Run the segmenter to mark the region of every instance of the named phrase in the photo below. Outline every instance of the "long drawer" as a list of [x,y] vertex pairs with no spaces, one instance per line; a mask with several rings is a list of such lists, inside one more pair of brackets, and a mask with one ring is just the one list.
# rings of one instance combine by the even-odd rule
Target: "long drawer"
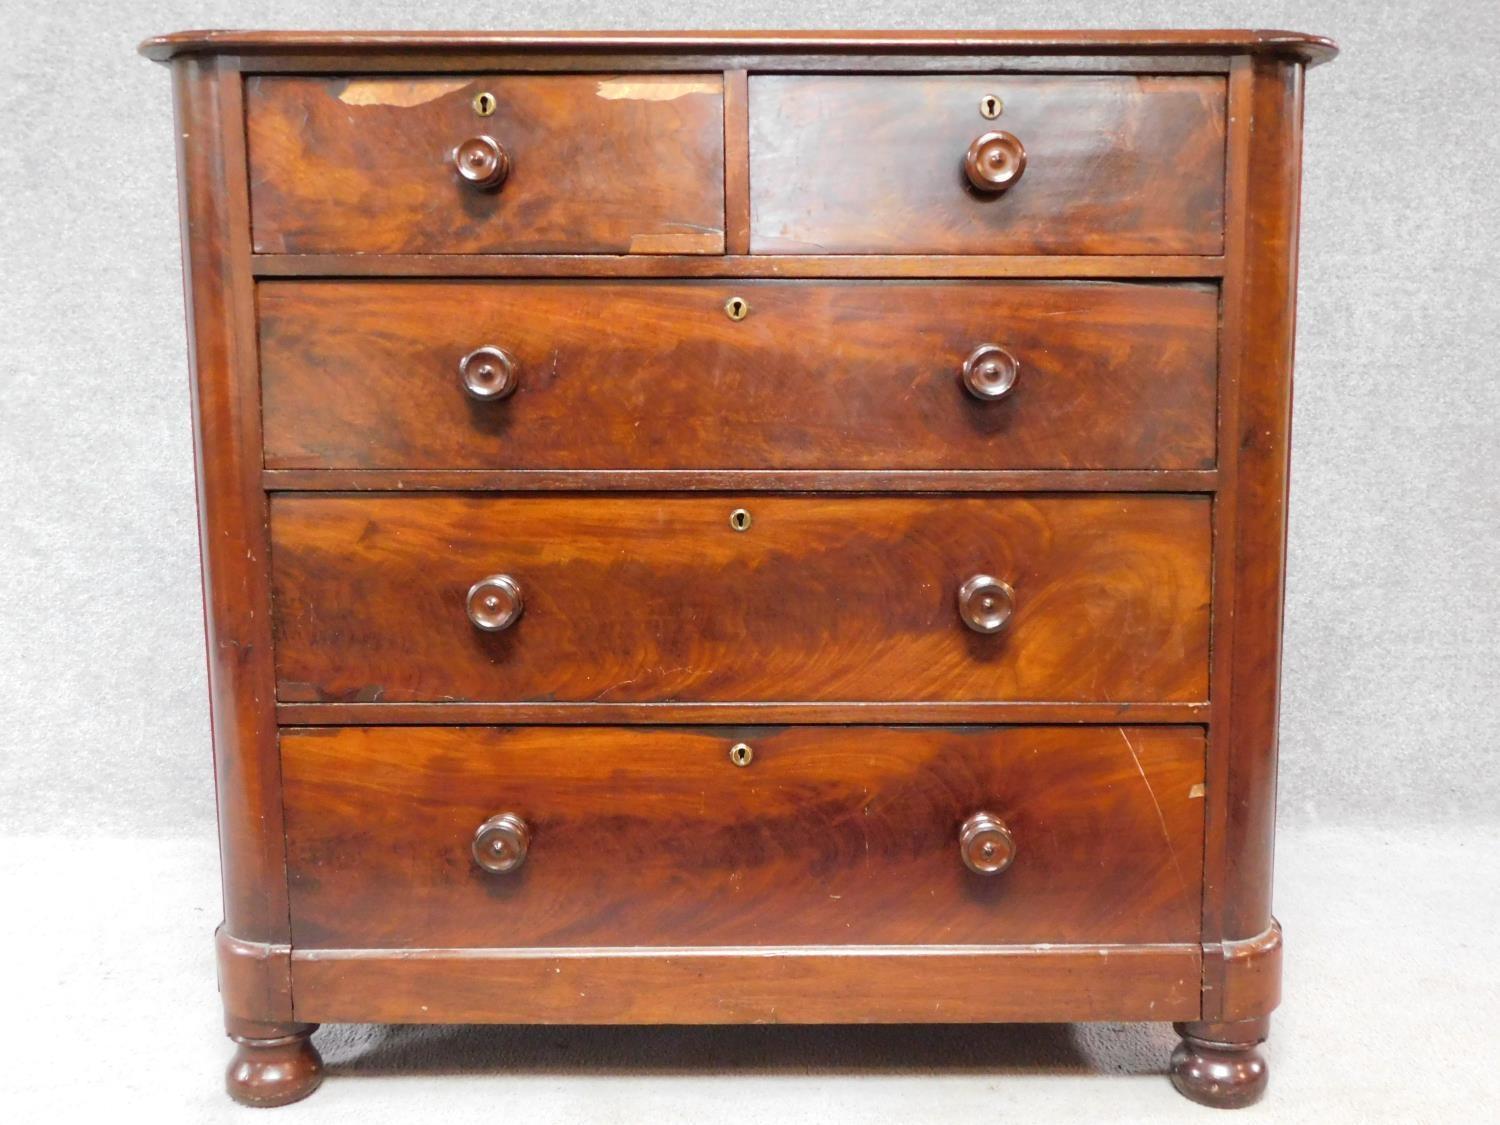
[[248,79],[245,93],[253,245],[260,253],[722,253],[724,246],[724,148],[722,75],[716,74],[537,74],[414,76],[259,76]]
[[289,729],[281,737],[293,943],[300,948],[904,944],[1137,943],[1196,941],[1199,933],[1204,739],[1200,728],[416,728]]
[[284,701],[1074,701],[1200,701],[1207,698],[1210,504],[1205,496],[1133,494],[976,497],[595,496],[591,497],[276,494],[270,508],[278,697]]
[[[1200,469],[1213,465],[1218,293],[1206,285],[1061,282],[557,282],[263,282],[258,293],[266,462],[272,468]],[[738,299],[741,320],[727,314]]]

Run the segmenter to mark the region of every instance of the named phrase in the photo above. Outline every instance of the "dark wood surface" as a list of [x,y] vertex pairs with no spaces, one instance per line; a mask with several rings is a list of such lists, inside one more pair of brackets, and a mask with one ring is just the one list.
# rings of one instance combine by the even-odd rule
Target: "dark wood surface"
[[[1184,1038],[1170,1071],[1184,1094],[1214,1106],[1246,1105],[1266,1086],[1262,1041],[1280,994],[1281,942],[1270,895],[1303,70],[1336,50],[1316,36],[1257,31],[1082,33],[180,33],[141,46],[174,62],[225,918],[218,946],[235,1097],[268,1105],[306,1094],[321,1073],[307,1035],[319,1020],[654,1023],[1172,1019]],[[515,392],[483,403],[464,397],[457,361],[484,345],[516,360]],[[959,586],[979,574],[1014,589],[1014,616],[986,636],[960,618]],[[515,606],[469,606],[470,587],[501,574],[515,580]],[[475,864],[473,833],[486,820],[506,850],[500,875]],[[978,826],[964,865],[959,826]]]
[[[1089,942],[1117,944],[1189,941],[1198,934],[1202,837],[1203,736],[1198,728],[442,728],[293,729],[282,733],[294,944],[297,948],[1013,944]],[[1016,839],[1016,859],[999,875],[977,875],[964,866],[957,836],[965,819],[982,810],[1000,818]],[[531,840],[524,862],[508,875],[487,872],[470,857],[470,841],[485,819],[509,811],[530,826]],[[748,766],[734,765],[729,750],[742,742],[754,750]]]
[[310,1038],[317,1025],[290,1022],[258,1029],[254,1036],[230,1032],[237,1047],[226,1073],[226,1091],[233,1100],[249,1107],[266,1108],[287,1105],[309,1096],[321,1083],[324,1074],[322,1058]]
[[407,470],[269,469],[261,474],[267,491],[581,491],[622,492],[683,491],[884,492],[1215,492],[1220,478],[1216,470],[639,470],[635,469],[513,470]]
[[1187,943],[1124,946],[719,948],[657,949],[303,950],[294,957],[292,970],[299,1016],[325,1022],[594,1024],[821,1024],[1194,1019],[1199,1009],[1200,949]]
[[933,54],[985,53],[1000,56],[1092,55],[1105,58],[1133,55],[1195,57],[1239,53],[1278,56],[1313,65],[1336,56],[1338,47],[1329,38],[1284,30],[1174,30],[1039,30],[715,31],[281,31],[191,30],[149,38],[140,44],[141,54],[160,61],[185,53],[300,56],[363,52],[376,57],[398,54],[430,57],[447,53],[490,54],[509,51],[537,54],[582,52],[651,53],[664,57],[721,52],[778,52],[795,55],[834,53]]
[[[994,253],[1218,254],[1222,252],[1225,149],[1225,83],[1210,76],[963,76],[757,75],[750,78],[751,249],[758,253]],[[998,126],[1019,138],[1028,156],[1025,174],[1000,195],[977,193],[964,177],[964,158],[973,141]],[[992,122],[980,115],[980,101],[989,94],[1002,98],[1005,111]]]
[[1225,642],[1216,645],[1217,802],[1212,809],[1204,935],[1211,940],[1232,941],[1253,938],[1271,927],[1282,631],[1300,184],[1302,69],[1293,65],[1245,63],[1231,77],[1236,105],[1247,123],[1231,166],[1241,178],[1236,260],[1240,267],[1225,279],[1224,352],[1232,376],[1223,391],[1233,399],[1222,408],[1222,446],[1234,449],[1219,537],[1218,613]]
[[1212,706],[1206,702],[1045,702],[980,699],[965,701],[842,701],[708,702],[657,701],[630,703],[600,702],[422,702],[404,703],[360,702],[281,702],[276,709],[282,724],[314,726],[376,724],[390,725],[459,724],[553,724],[605,723],[657,725],[665,723],[730,723],[734,722],[828,724],[869,723],[1007,724],[1198,723],[1207,721]]
[[251,259],[256,276],[319,278],[350,277],[462,277],[839,278],[907,279],[975,278],[1130,279],[1220,278],[1225,260],[1217,255],[808,255],[774,255],[733,252],[727,255],[623,255],[577,254],[550,255],[448,254],[258,254]]
[[1266,1037],[1269,1028],[1264,1017],[1240,1022],[1186,1021],[1176,1023],[1176,1029],[1183,1039],[1171,1057],[1169,1073],[1176,1089],[1191,1100],[1213,1108],[1228,1109],[1244,1108],[1258,1101],[1265,1092],[1268,1081],[1267,1062],[1257,1047]]
[[[1218,296],[1209,286],[1101,283],[820,282],[265,282],[258,289],[266,464],[271,468],[839,469],[1208,468],[1214,463]],[[459,381],[459,360],[482,346],[498,347],[514,359],[518,390],[502,400],[475,401]],[[960,377],[966,357],[988,341],[1004,346],[1020,367],[1012,392],[991,403],[967,394]],[[723,308],[735,296],[749,304],[744,320],[732,321]]]
[[[472,700],[559,701],[921,700],[1197,701],[1207,697],[1210,504],[1202,497],[1135,495],[976,498],[696,497],[511,498],[276,494],[271,511],[279,700],[393,702]],[[1003,634],[981,638],[962,626],[956,606],[957,587],[977,572],[1001,576],[1017,590],[1017,610]],[[499,572],[516,578],[527,602],[525,617],[501,634],[481,634],[466,618],[463,599],[473,582]],[[739,506],[753,512],[752,530],[735,532],[728,517]]]
[[[253,294],[250,276],[242,133],[232,124],[241,119],[239,74],[213,58],[182,59],[173,69],[185,284],[189,313],[188,331],[205,635],[226,933],[244,942],[285,944],[289,941],[279,756],[277,752],[272,645],[267,500],[259,482],[262,441],[255,375]],[[284,961],[279,978],[274,964],[260,975],[259,987],[240,1009],[237,990],[225,989],[226,1011],[232,1017],[273,1022],[291,1017]]]
[[[717,73],[662,75],[463,75],[440,77],[255,77],[245,84],[254,247],[258,253],[443,253],[490,252],[721,253],[724,249],[723,77]],[[465,184],[452,168],[454,148],[473,136],[491,136],[507,150],[513,166],[503,186],[490,192]],[[471,103],[481,92],[494,93],[496,109],[480,117]]]

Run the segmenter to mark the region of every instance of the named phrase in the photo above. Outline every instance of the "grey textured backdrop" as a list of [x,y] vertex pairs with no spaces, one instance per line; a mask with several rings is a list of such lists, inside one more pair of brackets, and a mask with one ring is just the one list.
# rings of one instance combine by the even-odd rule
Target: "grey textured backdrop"
[[1445,4],[1411,2],[914,4],[881,0],[754,3],[453,2],[238,2],[7,5],[0,144],[0,482],[0,659],[7,704],[0,728],[0,821],[11,834],[82,830],[156,836],[209,834],[213,822],[168,74],[133,55],[140,37],[183,27],[680,27],[1271,26],[1333,35],[1346,55],[1310,75],[1282,737],[1282,820],[1301,823],[1500,817],[1500,578],[1500,300],[1500,82],[1500,17],[1492,0]]

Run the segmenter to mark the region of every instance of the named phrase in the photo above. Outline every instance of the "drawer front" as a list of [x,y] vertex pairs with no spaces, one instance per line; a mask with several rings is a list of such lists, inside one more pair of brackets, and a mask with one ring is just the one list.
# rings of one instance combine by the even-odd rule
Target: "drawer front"
[[[255,77],[246,82],[253,244],[261,253],[720,253],[724,250],[722,76],[721,75],[534,75],[369,78]],[[455,159],[474,177],[509,172],[499,185],[476,184],[459,172]],[[475,103],[482,94],[491,96],[493,111],[482,116]]]
[[[751,250],[762,253],[1219,254],[1222,250],[1225,160],[1225,82],[1213,76],[764,76],[750,79]],[[971,185],[965,163],[976,142],[994,132],[1004,136],[975,148],[975,165],[987,190]],[[986,119],[983,102],[993,96],[1004,106],[997,117]]]
[[[266,282],[258,289],[266,462],[272,468],[845,469],[1206,468],[1214,461],[1217,292],[1210,286],[1064,282],[287,282]],[[483,362],[508,365],[502,394],[474,374]],[[734,297],[749,308],[738,322],[725,312]]]
[[[524,497],[279,494],[271,499],[271,527],[278,693],[282,701],[457,701],[642,702],[663,701],[1203,701],[1207,695],[1210,501],[1202,496],[1108,495],[915,498],[867,497]],[[1013,613],[995,633],[977,633],[961,617],[960,588],[979,574],[1010,584]],[[1008,606],[1002,591],[972,588],[962,607],[980,625],[995,624]],[[735,509],[746,512],[746,530],[731,526]],[[481,579],[508,577],[473,591]]]
[[[1201,728],[491,728],[287,729],[281,739],[293,939],[297,947],[459,947],[688,945],[1115,943],[1197,941],[1199,932],[1204,750]],[[517,818],[484,837],[509,864],[522,831],[528,840],[523,861],[506,873],[487,871],[472,856],[478,827],[506,812]],[[978,813],[989,813],[1010,836],[977,834],[969,852],[981,866],[998,866],[1011,847],[1011,864],[997,873],[977,874],[962,861],[960,831]],[[737,743],[754,751],[745,767],[730,758]]]

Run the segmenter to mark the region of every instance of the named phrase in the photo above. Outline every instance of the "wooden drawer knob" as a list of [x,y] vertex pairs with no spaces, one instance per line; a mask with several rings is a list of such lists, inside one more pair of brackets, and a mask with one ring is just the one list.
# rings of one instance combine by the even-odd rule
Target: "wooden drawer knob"
[[499,874],[510,873],[521,866],[527,855],[531,838],[531,829],[517,814],[507,812],[493,816],[480,825],[474,836],[471,849],[476,864],[488,872]]
[[521,591],[517,582],[508,575],[499,574],[489,576],[475,583],[468,592],[466,604],[467,615],[474,627],[487,632],[498,632],[509,628],[522,614],[524,606]]
[[499,142],[487,135],[479,135],[465,140],[454,149],[452,159],[458,174],[464,182],[479,190],[494,190],[500,187],[508,176],[511,165],[509,155]]
[[1016,851],[1015,842],[1011,832],[999,818],[987,812],[978,812],[967,819],[961,827],[959,835],[960,852],[963,862],[972,872],[982,875],[995,875],[1004,871],[1014,860]]
[[994,401],[1004,397],[1014,388],[1019,372],[1019,364],[1014,355],[1001,346],[993,344],[982,344],[969,355],[962,365],[962,381],[969,394],[975,398],[985,401]]
[[974,140],[965,155],[964,168],[968,180],[975,190],[988,194],[1002,193],[1011,187],[1021,178],[1026,166],[1027,159],[1024,147],[1018,138],[1009,132],[997,131],[983,134]]
[[518,381],[517,368],[514,359],[502,349],[492,346],[483,346],[464,356],[459,365],[460,376],[466,393],[476,400],[491,401],[506,398],[515,391]]
[[958,593],[958,607],[961,618],[969,628],[979,633],[992,634],[1000,631],[1008,622],[1014,607],[1014,591],[1007,583],[988,575],[975,575],[962,584]]

